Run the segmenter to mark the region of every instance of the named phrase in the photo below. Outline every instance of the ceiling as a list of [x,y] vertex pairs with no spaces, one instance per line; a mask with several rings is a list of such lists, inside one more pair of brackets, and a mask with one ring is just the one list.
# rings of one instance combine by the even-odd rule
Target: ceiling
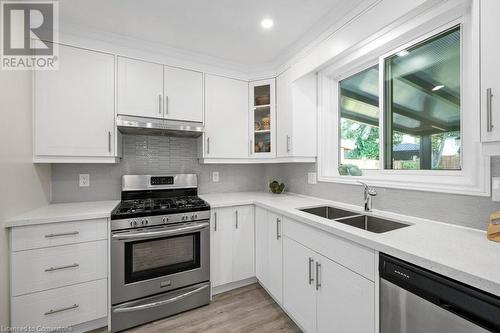
[[[154,43],[164,46],[220,59],[231,63],[249,67],[274,64],[284,60],[317,38],[364,0],[150,0],[146,1],[134,0],[61,0],[59,13],[61,32],[77,27],[79,31],[101,32]],[[268,30],[261,29],[260,22],[265,16],[274,19],[274,27]]]

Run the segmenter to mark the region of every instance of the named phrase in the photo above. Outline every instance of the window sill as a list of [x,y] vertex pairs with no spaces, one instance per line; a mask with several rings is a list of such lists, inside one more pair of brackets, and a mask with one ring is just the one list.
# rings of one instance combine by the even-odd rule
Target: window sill
[[384,172],[378,171],[367,175],[359,176],[347,176],[335,175],[329,176],[318,174],[318,181],[323,182],[347,184],[358,184],[359,181],[368,183],[370,186],[396,189],[422,191],[454,194],[480,196],[490,196],[489,175],[485,174],[474,177],[468,177],[460,171],[445,171],[445,173],[433,174],[422,174],[418,175],[413,172]]

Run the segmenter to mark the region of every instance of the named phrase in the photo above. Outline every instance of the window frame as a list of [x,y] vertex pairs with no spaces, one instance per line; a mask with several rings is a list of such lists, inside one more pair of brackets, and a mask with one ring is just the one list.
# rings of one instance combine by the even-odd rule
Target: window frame
[[[455,11],[435,14],[427,20],[421,19],[418,24],[409,23],[404,32],[390,32],[350,53],[318,73],[318,151],[317,168],[319,181],[353,184],[364,180],[374,186],[483,196],[490,196],[490,175],[489,156],[483,155],[480,140],[479,67],[478,37],[476,31],[476,26],[469,9],[465,8],[459,14]],[[385,59],[405,49],[423,42],[460,24],[460,58],[461,66],[460,81],[461,162],[461,170],[403,170],[385,169],[385,136],[384,76],[385,72]],[[340,160],[340,81],[375,65],[379,64],[379,139],[380,145],[379,168],[375,170],[365,169],[362,176],[341,176],[337,170]]]

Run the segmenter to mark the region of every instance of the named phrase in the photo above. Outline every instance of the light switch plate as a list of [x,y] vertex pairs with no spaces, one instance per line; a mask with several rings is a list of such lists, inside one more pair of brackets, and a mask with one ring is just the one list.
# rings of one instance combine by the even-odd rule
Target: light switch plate
[[89,187],[90,185],[90,175],[88,174],[79,174],[79,186],[82,187]]
[[316,172],[309,172],[308,175],[308,184],[317,184],[317,176]]
[[492,201],[499,202],[500,202],[500,177],[493,177],[492,180]]
[[219,172],[215,171],[213,172],[212,173],[212,181],[215,182],[219,182]]

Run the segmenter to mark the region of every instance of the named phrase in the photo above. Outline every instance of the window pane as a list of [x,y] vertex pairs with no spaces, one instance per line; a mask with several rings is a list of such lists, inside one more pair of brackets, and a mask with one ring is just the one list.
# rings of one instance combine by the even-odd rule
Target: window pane
[[390,169],[458,170],[461,168],[460,103],[460,28],[456,27],[385,59],[385,142],[385,168]]
[[379,88],[378,79],[379,73],[378,66],[374,66],[350,77],[345,79],[340,82],[340,136],[341,140],[340,151],[340,164],[353,164],[362,169],[379,169]]

